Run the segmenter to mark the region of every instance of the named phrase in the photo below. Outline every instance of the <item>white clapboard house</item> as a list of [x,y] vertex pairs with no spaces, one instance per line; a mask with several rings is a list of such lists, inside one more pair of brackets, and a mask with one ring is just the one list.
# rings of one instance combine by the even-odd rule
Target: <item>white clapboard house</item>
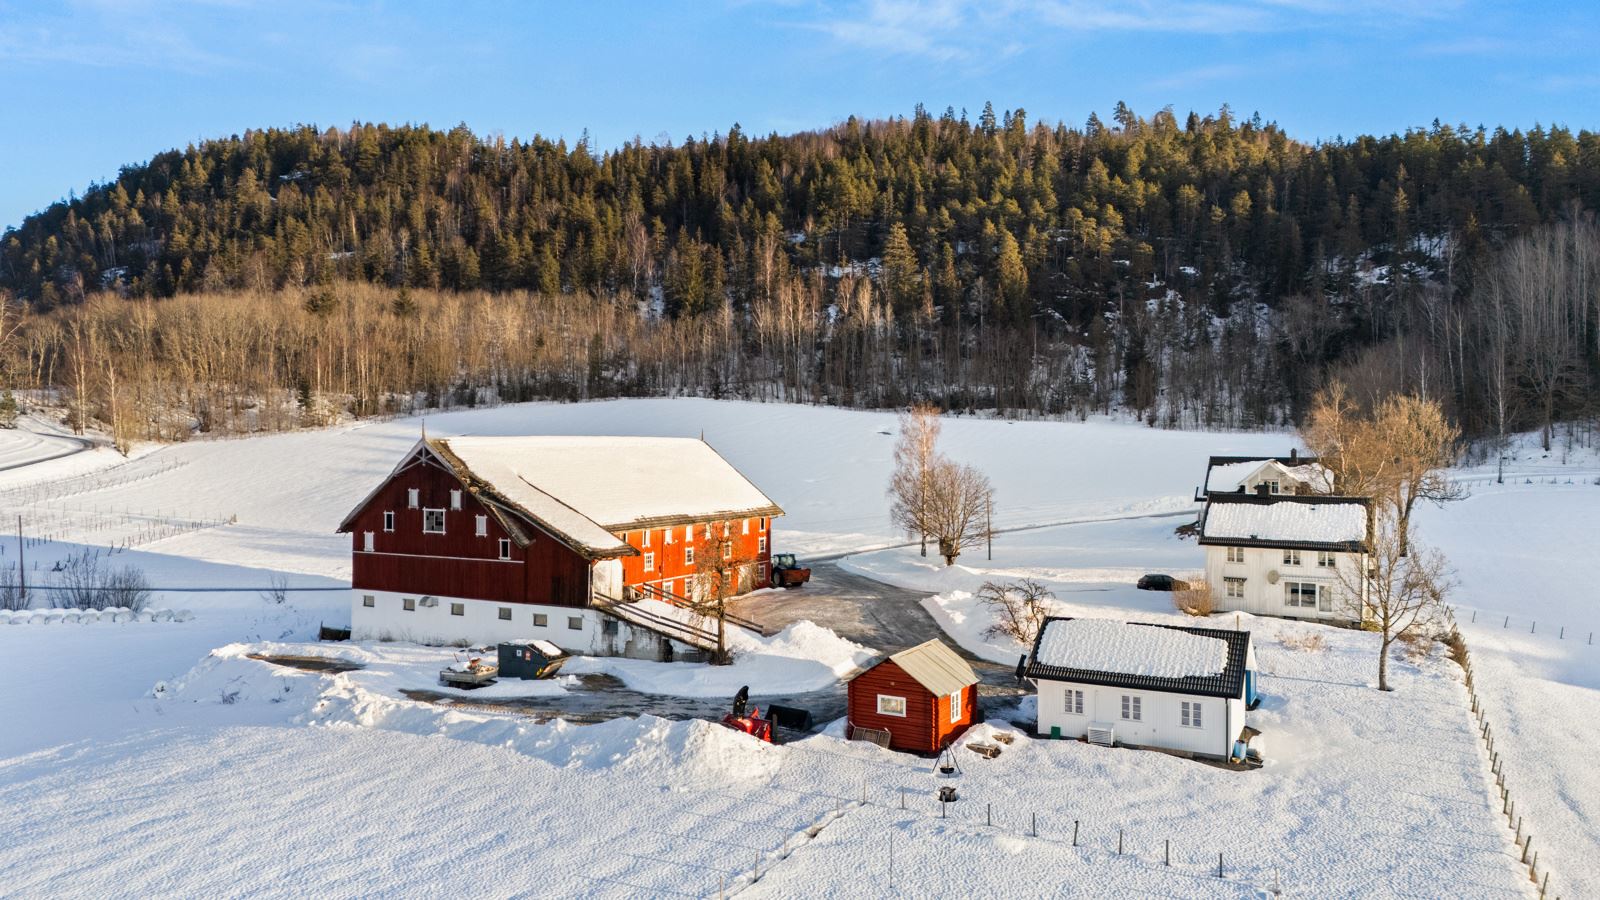
[[1146,747],[1216,758],[1244,758],[1244,747],[1257,732],[1246,725],[1247,711],[1257,705],[1255,663],[1250,633],[1245,631],[1124,622],[1109,619],[1049,618],[1041,628],[1030,654],[1020,661],[1018,675],[1037,687],[1037,731],[1043,737],[1081,739],[1100,744]]
[[1206,554],[1205,572],[1215,609],[1283,617],[1351,624],[1362,622],[1370,588],[1362,574],[1368,570],[1373,526],[1370,499],[1317,495],[1272,495],[1258,487],[1254,494],[1208,494],[1198,526],[1198,539]]
[[1292,450],[1288,456],[1278,457],[1243,456],[1209,456],[1205,480],[1195,499],[1203,500],[1212,495],[1246,493],[1251,495],[1264,488],[1268,494],[1331,494],[1334,488],[1332,473],[1315,458],[1300,456],[1297,450]]

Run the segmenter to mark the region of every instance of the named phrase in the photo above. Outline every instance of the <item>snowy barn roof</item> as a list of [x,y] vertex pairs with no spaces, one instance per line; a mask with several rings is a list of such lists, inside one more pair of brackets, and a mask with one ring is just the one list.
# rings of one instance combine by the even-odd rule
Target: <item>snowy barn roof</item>
[[1249,632],[1125,622],[1106,619],[1049,618],[1042,627],[1029,656],[1023,661],[1020,674],[1030,678],[1223,697],[1241,696],[1250,640]]
[[940,640],[933,639],[911,648],[893,654],[887,657],[933,695],[940,696],[952,694],[978,682],[980,678],[966,661]]
[[1210,457],[1202,494],[1237,492],[1263,468],[1272,467],[1279,479],[1307,485],[1312,491],[1324,493],[1332,489],[1331,472],[1312,457],[1303,457],[1295,453],[1285,457],[1250,457],[1216,456]]
[[1347,551],[1365,550],[1370,534],[1369,501],[1364,498],[1276,495],[1213,495],[1208,498],[1199,523],[1199,543],[1203,545],[1260,546]]
[[[782,515],[783,511],[704,441],[691,438],[531,436],[466,436],[426,439],[410,451],[395,472],[414,462],[420,451],[448,467],[466,486],[497,511],[507,510],[558,537],[583,554],[597,558],[631,555],[635,552],[615,532],[699,521]],[[366,501],[340,526],[343,531]]]

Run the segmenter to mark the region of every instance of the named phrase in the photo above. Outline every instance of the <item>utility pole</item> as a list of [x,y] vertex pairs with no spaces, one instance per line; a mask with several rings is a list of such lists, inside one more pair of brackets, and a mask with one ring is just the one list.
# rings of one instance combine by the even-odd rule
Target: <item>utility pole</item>
[[18,575],[19,597],[25,609],[29,605],[26,588],[25,573],[25,553],[23,537],[22,517],[19,513],[17,520],[18,558]]
[[987,559],[992,561],[992,539],[993,535],[992,520],[992,493],[988,493],[985,499],[987,554]]

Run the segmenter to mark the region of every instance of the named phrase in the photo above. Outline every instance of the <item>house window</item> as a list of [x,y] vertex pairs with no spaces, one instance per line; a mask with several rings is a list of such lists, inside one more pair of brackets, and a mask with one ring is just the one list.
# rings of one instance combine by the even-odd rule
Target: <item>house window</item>
[[511,560],[511,540],[503,538],[498,540],[499,559],[504,560]]
[[1202,709],[1201,702],[1182,701],[1180,705],[1180,724],[1185,727],[1203,728]]
[[402,603],[404,611],[416,611],[416,602],[415,598],[403,598]]
[[1226,559],[1228,563],[1244,563],[1244,548],[1240,547],[1228,547]]
[[452,489],[450,492],[450,510],[461,510],[461,498],[462,492],[458,489]]
[[1121,719],[1131,721],[1142,721],[1142,697],[1130,695],[1121,695]]
[[1337,554],[1329,551],[1318,551],[1318,555],[1317,566],[1323,568],[1332,568],[1336,566],[1337,562]]
[[1065,701],[1064,706],[1064,713],[1071,715],[1084,715],[1084,693],[1082,690],[1070,689],[1066,689],[1064,697]]
[[383,515],[383,530],[386,532],[393,532],[395,529],[395,513],[392,511],[385,511]]
[[750,519],[746,519],[742,521],[742,534],[748,535],[750,532]]
[[1274,495],[1279,494],[1281,490],[1280,483],[1278,480],[1270,480],[1266,482],[1269,489],[1269,493]]
[[724,561],[731,560],[733,555],[733,545],[731,541],[724,541],[722,544],[722,558]]
[[1233,599],[1242,599],[1245,595],[1245,590],[1246,578],[1224,577],[1225,593],[1225,597]]
[[1301,551],[1297,549],[1285,549],[1283,552],[1283,565],[1288,566],[1297,566],[1301,565]]
[[548,623],[548,615],[546,614],[535,613],[533,616],[533,625],[536,627],[547,627]]
[[571,630],[582,630],[583,626],[583,617],[579,616],[570,616],[568,619],[568,628]]
[[409,488],[407,492],[408,498],[408,506],[413,509],[418,508],[420,501],[420,492],[418,488]]
[[642,547],[647,547],[651,546],[651,531],[646,529],[643,533],[642,542]]
[[498,607],[498,618],[504,621],[508,621],[512,620],[512,609],[508,607]]
[[475,536],[480,537],[487,537],[488,516],[484,515],[477,515],[475,518]]
[[687,544],[684,549],[684,562],[686,566],[693,566],[695,562],[695,548]]
[[768,547],[768,539],[764,536],[758,538],[758,553],[763,555],[767,553]]
[[363,548],[365,552],[374,552],[374,532],[368,531],[363,533]]
[[950,695],[950,723],[960,723],[962,716],[962,706],[963,702],[962,691],[958,690]]
[[1285,605],[1294,608],[1316,608],[1318,604],[1319,591],[1320,585],[1310,582],[1287,581],[1285,585]]
[[762,517],[758,519],[759,527],[762,532],[766,532],[768,525],[768,521],[767,517]]
[[367,608],[371,608],[375,607],[375,595],[363,595],[362,605]]
[[901,717],[906,717],[906,698],[899,696],[877,695],[877,714]]
[[441,509],[431,509],[424,509],[422,532],[426,534],[445,534],[445,511]]
[[450,603],[450,614],[453,616],[464,616],[464,603]]
[[653,571],[655,568],[655,554],[652,552],[648,552],[644,554],[644,567],[645,571]]

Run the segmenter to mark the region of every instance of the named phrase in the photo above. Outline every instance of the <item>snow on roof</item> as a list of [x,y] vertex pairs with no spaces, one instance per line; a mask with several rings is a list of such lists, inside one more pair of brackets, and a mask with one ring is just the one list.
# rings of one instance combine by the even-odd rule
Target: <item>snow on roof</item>
[[1214,498],[1208,502],[1202,521],[1201,540],[1222,540],[1231,539],[1270,542],[1323,544],[1348,544],[1365,542],[1368,536],[1368,517],[1366,504],[1357,499],[1329,502],[1311,502],[1289,497],[1274,497],[1271,502],[1226,502]]
[[1245,481],[1265,464],[1266,460],[1251,460],[1247,461],[1215,465],[1208,469],[1205,491],[1231,491],[1239,489]]
[[888,658],[931,693],[937,696],[952,694],[980,680],[969,664],[940,640],[934,639],[911,648],[892,654]]
[[1310,485],[1313,490],[1328,491],[1332,489],[1331,473],[1327,468],[1315,462],[1288,464],[1279,459],[1264,458],[1215,464],[1209,467],[1204,490],[1208,492],[1224,492],[1237,491],[1247,482],[1251,480],[1263,469],[1272,467],[1280,478]]
[[502,437],[465,436],[429,441],[504,499],[544,525],[591,551],[610,553],[626,547],[612,532],[679,522],[782,514],[782,510],[706,443],[692,438],[533,436]]
[[1037,647],[1035,661],[1045,666],[1159,678],[1184,678],[1220,675],[1228,665],[1229,649],[1226,641],[1174,629],[1103,619],[1058,619],[1048,622]]

